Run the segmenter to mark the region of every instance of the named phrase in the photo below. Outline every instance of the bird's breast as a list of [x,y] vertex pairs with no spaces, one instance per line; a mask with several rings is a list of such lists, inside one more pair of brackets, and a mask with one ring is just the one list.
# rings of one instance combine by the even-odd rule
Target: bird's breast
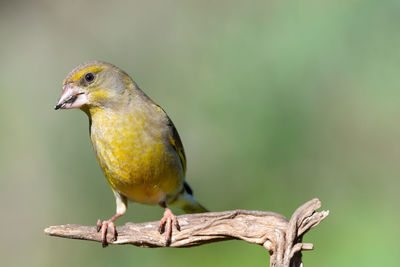
[[105,113],[100,117],[92,118],[91,134],[91,138],[93,145],[99,164],[112,188],[120,192],[131,200],[147,204],[157,204],[167,195],[179,190],[183,182],[183,172],[178,159],[165,141],[166,139],[162,126],[147,119],[145,115],[137,114],[133,115],[125,114],[109,114]]

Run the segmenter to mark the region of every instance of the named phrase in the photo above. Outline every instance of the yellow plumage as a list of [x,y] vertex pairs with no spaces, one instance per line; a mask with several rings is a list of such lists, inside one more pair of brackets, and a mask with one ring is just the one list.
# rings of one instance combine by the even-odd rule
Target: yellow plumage
[[[100,165],[108,181],[113,189],[118,191],[128,198],[136,202],[155,205],[161,202],[167,195],[176,194],[182,189],[184,176],[183,173],[183,168],[180,163],[179,156],[173,150],[172,145],[164,141],[169,139],[168,134],[162,127],[152,127],[155,123],[159,124],[163,121],[150,123],[147,119],[149,112],[154,113],[153,116],[161,116],[156,108],[150,106],[148,111],[136,110],[133,112],[110,112],[106,110],[98,110],[92,114],[91,138],[96,155]],[[133,110],[137,107],[131,107]]]
[[108,221],[103,222],[103,245],[106,244],[104,229],[113,224],[114,220],[125,213],[127,206],[127,199],[140,203],[163,206],[166,210],[161,225],[170,220],[175,221],[177,228],[180,228],[175,217],[166,205],[175,205],[183,209],[187,212],[203,212],[207,210],[191,196],[191,188],[184,182],[186,167],[186,161],[183,147],[176,129],[166,113],[147,96],[126,73],[109,63],[95,61],[80,65],[70,73],[64,82],[64,89],[56,109],[80,108],[88,115],[90,123],[90,136],[98,162],[116,197],[117,209],[117,214]]

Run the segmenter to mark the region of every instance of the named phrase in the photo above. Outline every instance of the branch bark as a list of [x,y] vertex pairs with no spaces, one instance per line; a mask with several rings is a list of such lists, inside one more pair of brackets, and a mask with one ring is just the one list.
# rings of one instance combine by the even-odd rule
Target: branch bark
[[[309,243],[302,243],[302,239],[305,233],[317,225],[328,215],[330,211],[315,211],[321,207],[321,202],[317,199],[312,199],[301,206],[296,210],[289,221],[283,216],[273,212],[238,210],[219,212],[212,212],[197,214],[186,214],[177,217],[181,227],[181,231],[174,231],[170,247],[188,247],[201,245],[213,242],[236,239],[261,245],[270,252],[270,266],[277,267],[302,267],[302,250],[313,250],[313,245]],[[123,226],[117,227],[118,239],[114,242],[110,233],[107,237],[109,244],[130,244],[141,247],[166,247],[165,238],[161,237],[158,231],[159,221],[142,223],[127,223]],[[97,232],[95,226],[87,226],[72,224],[67,225],[51,226],[44,230],[46,234],[52,236],[101,242],[101,234]]]

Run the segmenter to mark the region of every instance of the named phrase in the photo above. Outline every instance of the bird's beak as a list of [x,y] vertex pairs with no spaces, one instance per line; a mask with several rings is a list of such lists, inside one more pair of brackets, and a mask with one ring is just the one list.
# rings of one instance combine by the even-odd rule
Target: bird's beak
[[87,96],[80,87],[75,86],[70,84],[66,84],[63,89],[61,96],[57,104],[54,108],[56,109],[54,110],[63,109],[70,109],[79,108],[84,105],[88,103],[88,99]]

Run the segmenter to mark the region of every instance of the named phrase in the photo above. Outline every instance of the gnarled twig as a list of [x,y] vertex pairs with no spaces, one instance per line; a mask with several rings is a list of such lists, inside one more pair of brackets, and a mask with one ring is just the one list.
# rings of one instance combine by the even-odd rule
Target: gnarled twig
[[[181,231],[173,231],[171,247],[185,247],[196,246],[213,242],[236,239],[264,246],[271,254],[270,266],[279,267],[302,267],[301,250],[313,250],[313,244],[302,243],[302,237],[309,230],[317,225],[328,215],[329,211],[316,212],[321,206],[321,202],[317,199],[313,199],[304,204],[296,210],[289,221],[283,216],[273,212],[238,210],[219,212],[212,212],[197,214],[188,214],[177,216],[181,227]],[[143,223],[127,223],[123,226],[117,227],[118,239],[114,242],[110,233],[107,241],[112,244],[130,244],[142,247],[166,247],[165,239],[158,233],[158,221]],[[69,225],[51,226],[45,229],[45,233],[52,236],[101,242],[101,234],[97,232],[95,226]]]

